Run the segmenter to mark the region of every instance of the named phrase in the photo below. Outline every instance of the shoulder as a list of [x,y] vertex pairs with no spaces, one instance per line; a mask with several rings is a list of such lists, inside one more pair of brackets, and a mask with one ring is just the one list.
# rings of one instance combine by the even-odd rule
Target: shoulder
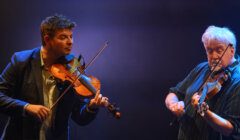
[[16,62],[24,62],[33,57],[34,57],[34,54],[35,56],[37,52],[40,52],[40,48],[33,48],[35,49],[21,51],[17,52],[14,53],[12,57],[12,60]]
[[201,63],[200,63],[192,69],[191,74],[193,72],[194,73],[198,73],[202,71],[202,70],[206,70],[205,71],[209,69],[208,62],[203,62]]
[[[12,56],[10,61],[7,65],[3,71],[1,75],[5,75],[7,78],[7,76],[12,77],[22,74],[22,70],[24,70],[29,63],[31,59],[32,59],[34,55],[37,56],[36,54],[37,50],[40,50],[40,48],[34,48],[36,49],[22,51],[20,52],[15,52]],[[40,54],[39,55],[40,57]],[[15,76],[12,76],[13,75]]]
[[203,63],[199,63],[195,68],[196,69],[208,68],[208,62],[201,62]]
[[240,90],[240,63],[238,63],[238,64],[234,66],[234,67],[229,70],[230,71],[229,74],[231,83],[231,87],[235,89],[237,93],[238,92],[239,94]]
[[40,48],[35,48],[31,50],[23,50],[25,51],[16,52],[12,55],[11,60],[9,64],[9,66],[14,67],[14,69],[21,70],[19,69],[23,69],[33,60],[37,60],[39,59],[40,61]]
[[235,81],[236,84],[237,82],[239,86],[240,84],[240,65],[237,65],[231,73],[231,78],[234,82]]

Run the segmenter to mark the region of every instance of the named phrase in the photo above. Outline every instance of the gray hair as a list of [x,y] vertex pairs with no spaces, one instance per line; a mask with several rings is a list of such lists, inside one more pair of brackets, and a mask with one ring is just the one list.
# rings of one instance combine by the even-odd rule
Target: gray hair
[[232,45],[232,46],[236,51],[236,38],[233,32],[229,29],[225,27],[219,27],[215,26],[211,25],[213,26],[209,26],[206,30],[202,36],[202,41],[204,45],[205,46],[206,46],[212,41],[218,41],[225,44],[226,46],[231,45]]

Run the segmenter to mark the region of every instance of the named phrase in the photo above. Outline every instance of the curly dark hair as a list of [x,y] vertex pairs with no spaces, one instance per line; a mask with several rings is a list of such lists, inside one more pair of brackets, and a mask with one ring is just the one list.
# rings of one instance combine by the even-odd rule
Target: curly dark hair
[[41,38],[43,47],[45,45],[46,45],[44,41],[44,36],[47,35],[51,38],[53,38],[57,30],[62,29],[71,29],[75,27],[76,25],[76,23],[71,21],[64,16],[62,15],[55,14],[54,16],[50,16],[45,19],[41,22],[40,28],[41,32]]

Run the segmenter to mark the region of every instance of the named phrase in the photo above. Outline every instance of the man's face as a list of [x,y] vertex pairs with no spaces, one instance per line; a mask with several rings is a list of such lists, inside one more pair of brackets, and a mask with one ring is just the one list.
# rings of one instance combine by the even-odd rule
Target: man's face
[[[217,41],[211,41],[206,47],[205,45],[206,55],[207,53],[208,62],[210,67],[214,67],[215,64],[216,66],[216,64],[220,59],[222,55],[227,47],[226,45]],[[227,67],[229,65],[233,63],[234,53],[235,51],[233,47],[231,45],[227,50],[219,64],[217,68],[215,69],[218,70],[223,67]]]
[[70,29],[60,29],[55,32],[55,34],[53,38],[49,38],[48,44],[49,48],[55,55],[60,57],[61,56],[67,55],[70,54],[70,53],[72,49],[73,41],[72,34],[72,30]]

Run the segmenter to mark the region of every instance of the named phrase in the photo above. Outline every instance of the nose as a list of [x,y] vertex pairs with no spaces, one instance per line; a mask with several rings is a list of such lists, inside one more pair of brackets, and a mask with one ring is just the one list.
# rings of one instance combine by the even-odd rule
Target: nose
[[214,50],[210,56],[212,59],[219,59],[220,57],[219,53],[218,53],[215,51]]
[[69,37],[67,41],[67,45],[71,46],[73,43],[73,38],[71,38]]
[[211,65],[215,65],[219,60],[220,58],[219,54],[215,51],[214,51],[210,54],[208,54],[208,60],[210,61]]

